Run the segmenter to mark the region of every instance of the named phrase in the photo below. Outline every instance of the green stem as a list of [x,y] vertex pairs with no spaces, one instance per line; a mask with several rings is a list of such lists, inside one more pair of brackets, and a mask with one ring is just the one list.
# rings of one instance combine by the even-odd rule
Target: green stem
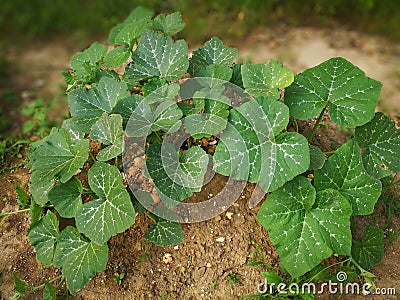
[[24,209],[10,212],[6,213],[0,213],[0,217],[4,217],[15,214],[26,212],[30,210],[30,208],[26,208],[28,209]]
[[157,222],[155,218],[151,215],[152,214],[147,211],[145,211],[144,214],[148,217],[155,223],[157,224]]
[[321,112],[311,132],[308,138],[308,142],[312,142],[311,141],[320,123],[325,111],[327,107],[326,105],[323,110]]
[[339,264],[343,264],[347,262],[348,261],[353,260],[350,257],[346,259],[346,260],[335,263],[326,267],[320,271],[308,280],[307,283],[313,282],[313,281],[319,274],[332,267]]
[[334,151],[330,151],[322,152],[326,155],[334,154],[336,150],[332,150]]
[[[32,291],[29,293],[33,293],[40,289],[44,288],[45,287],[45,283],[41,284],[42,285],[32,287]],[[60,279],[61,278],[63,278],[63,274],[61,274],[48,281],[46,282],[50,284]]]

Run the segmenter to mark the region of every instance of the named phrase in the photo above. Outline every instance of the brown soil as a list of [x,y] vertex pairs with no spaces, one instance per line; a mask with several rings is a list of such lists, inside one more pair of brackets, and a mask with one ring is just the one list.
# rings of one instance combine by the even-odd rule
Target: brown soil
[[[147,217],[138,216],[134,226],[109,241],[109,259],[106,271],[100,273],[79,292],[76,299],[160,299],[164,294],[166,299],[238,299],[243,295],[257,292],[257,285],[262,282],[261,269],[246,266],[259,244],[265,255],[265,262],[278,270],[279,260],[275,250],[268,237],[268,232],[257,222],[256,215],[261,204],[250,210],[248,203],[253,187],[249,184],[238,200],[223,214],[205,222],[183,225],[185,236],[184,243],[175,246],[159,247],[148,243],[142,236],[151,222]],[[331,31],[306,28],[298,29],[280,27],[252,34],[247,40],[230,44],[239,48],[242,60],[251,57],[254,63],[267,61],[271,58],[279,59],[296,72],[317,64],[330,57],[337,55],[344,56],[365,71],[367,75],[383,82],[384,86],[379,108],[397,119],[400,111],[399,86],[400,46],[382,38],[339,29]],[[41,266],[35,259],[35,252],[27,239],[27,231],[29,224],[29,213],[24,213],[0,219],[0,298],[5,299],[14,294],[13,288],[12,273],[31,284],[39,284],[55,275],[57,270]],[[53,96],[61,90],[55,86],[63,81],[59,73],[67,67],[69,58],[77,49],[59,41],[22,50],[14,49],[9,50],[10,58],[21,62],[20,73],[14,82],[18,96],[27,91],[43,97]],[[383,261],[371,270],[377,277],[376,285],[380,288],[395,288],[400,293],[399,271],[400,267],[399,238],[386,239],[385,254]],[[29,179],[28,169],[20,168],[12,172],[0,175],[0,201],[0,211],[6,212],[18,209],[13,181],[17,180],[26,190]],[[331,122],[326,122],[327,128],[319,127],[313,142],[325,150],[336,148],[350,137]],[[356,219],[357,226],[362,229],[368,224],[383,226],[387,222],[382,204],[373,215]],[[217,176],[196,195],[196,201],[207,199],[210,194],[216,194],[225,183],[225,177]],[[399,231],[400,217],[393,216],[387,233]],[[225,278],[232,273],[239,275],[240,279],[232,285]],[[22,73],[23,67],[27,61],[36,73]],[[305,135],[312,124],[300,122],[300,129]],[[397,296],[369,296],[368,299],[397,299]],[[115,275],[122,273],[127,274],[120,284],[114,281]],[[319,299],[337,299],[338,295],[323,295]],[[42,294],[38,293],[24,299],[42,299]],[[353,295],[341,299],[366,299],[362,295],[357,298]],[[57,110],[64,113],[67,109],[65,103]],[[396,202],[400,198],[396,192]]]

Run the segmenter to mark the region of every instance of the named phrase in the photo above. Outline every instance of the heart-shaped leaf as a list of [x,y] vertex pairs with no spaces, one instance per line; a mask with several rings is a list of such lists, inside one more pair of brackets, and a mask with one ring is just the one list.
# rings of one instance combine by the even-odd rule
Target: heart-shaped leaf
[[353,240],[352,257],[360,266],[366,270],[370,269],[374,266],[381,262],[384,254],[384,247],[383,240],[384,234],[383,230],[379,228],[375,228],[371,225],[367,225],[361,241]]
[[335,253],[350,256],[351,244],[350,217],[352,212],[351,207],[345,198],[338,192],[332,189],[328,189],[317,193],[307,178],[299,176],[287,183],[280,189],[270,194],[261,207],[257,216],[258,220],[269,232],[270,239],[277,249],[282,267],[293,277],[299,277],[312,269],[324,259]]
[[144,236],[147,239],[158,246],[167,246],[181,243],[183,241],[184,235],[182,227],[179,223],[165,220],[160,220],[155,224],[150,226],[150,227]]
[[399,156],[400,152],[400,130],[396,128],[395,123],[383,114],[381,113],[376,113],[374,119],[361,127],[357,127],[355,131],[355,138],[359,146],[363,148],[362,155],[363,164],[367,172],[374,177],[379,179],[391,174],[393,172],[400,172],[400,160]]
[[243,85],[247,92],[255,96],[265,96],[269,98],[275,99],[279,99],[280,95],[278,88],[284,88],[288,86],[293,82],[294,78],[293,72],[284,66],[280,62],[275,60],[271,60],[268,64],[246,64],[242,65],[241,70]]
[[98,162],[92,166],[88,173],[88,179],[92,191],[100,198],[86,203],[81,206],[76,213],[76,225],[79,231],[87,236],[94,242],[100,245],[106,242],[110,237],[122,232],[128,228],[134,223],[135,213],[130,197],[123,184],[121,176],[117,167],[102,162]]
[[173,13],[168,15],[164,15],[162,14],[153,19],[151,27],[154,30],[163,32],[169,36],[173,36],[174,35],[180,31],[185,27],[185,23],[182,21],[182,17],[180,12],[175,12]]
[[186,42],[183,40],[174,41],[168,36],[149,30],[145,30],[141,36],[140,41],[136,50],[132,55],[133,63],[128,66],[125,71],[125,76],[134,81],[138,81],[157,76],[169,81],[176,80],[180,78],[186,71],[188,67],[188,50]]
[[198,72],[203,69],[210,65],[231,66],[234,62],[238,54],[238,50],[235,48],[231,48],[222,44],[224,43],[217,37],[213,37],[211,40],[206,42],[203,47],[193,51],[192,57],[190,61],[189,72],[193,77],[198,76]]
[[364,215],[372,213],[376,202],[381,194],[382,187],[380,181],[372,177],[365,172],[362,163],[360,150],[355,141],[351,140],[340,147],[325,163],[321,169],[315,170],[314,177],[315,187],[317,191],[324,190],[330,188],[337,190],[348,200],[352,207],[353,215]]
[[110,113],[116,105],[119,100],[131,96],[126,83],[118,81],[109,77],[102,77],[97,85],[89,89],[83,88],[73,90],[68,95],[68,100],[70,107],[71,117],[71,122],[77,123],[76,124],[75,128],[86,133],[88,133],[91,127],[100,117],[105,112]]
[[111,159],[116,157],[122,153],[123,149],[123,136],[124,132],[122,126],[122,117],[117,114],[109,115],[105,112],[96,123],[92,127],[90,135],[93,141],[100,141],[104,145],[108,146],[100,150],[96,157],[100,161],[107,161]]
[[46,215],[39,220],[30,230],[28,236],[29,241],[36,251],[36,259],[45,265],[50,265],[51,261],[52,262],[55,249],[55,244],[60,231],[58,229],[59,223],[55,214],[50,211],[49,210]]
[[106,243],[99,245],[95,243],[87,241],[87,239],[83,238],[76,228],[68,226],[60,233],[57,239],[57,244],[54,256],[54,265],[59,268],[61,268],[66,281],[67,286],[70,292],[75,295],[77,290],[81,288],[92,278],[99,272],[105,270],[107,264],[108,252],[108,247]]
[[382,84],[376,80],[366,77],[365,73],[345,59],[340,57],[336,57],[328,60],[315,67],[306,70],[302,73],[296,75],[295,80],[292,85],[285,89],[285,103],[289,106],[291,114],[296,118],[303,120],[309,119],[318,116],[325,107],[328,106],[331,119],[336,123],[342,126],[353,127],[359,126],[365,124],[373,118]]

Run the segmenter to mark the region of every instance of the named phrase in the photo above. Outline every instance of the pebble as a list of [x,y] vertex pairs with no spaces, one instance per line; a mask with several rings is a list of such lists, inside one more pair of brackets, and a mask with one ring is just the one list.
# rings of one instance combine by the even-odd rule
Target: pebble
[[217,242],[221,242],[221,243],[225,241],[225,237],[220,237],[216,239]]

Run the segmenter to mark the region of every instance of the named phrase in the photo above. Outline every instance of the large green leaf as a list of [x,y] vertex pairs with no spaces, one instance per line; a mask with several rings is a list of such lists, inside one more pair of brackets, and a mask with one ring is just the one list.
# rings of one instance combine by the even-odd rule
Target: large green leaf
[[104,113],[97,122],[93,125],[91,130],[90,137],[95,141],[100,141],[104,145],[108,147],[102,148],[96,157],[100,161],[107,161],[111,159],[116,157],[122,153],[123,149],[123,138],[124,132],[122,126],[122,119],[121,115],[115,114],[109,116],[107,113]]
[[118,101],[115,107],[113,108],[112,113],[118,114],[122,115],[124,127],[127,124],[132,114],[140,102],[143,101],[143,97],[139,94],[134,94],[134,95],[124,98]]
[[81,196],[83,189],[81,182],[75,177],[73,177],[65,183],[59,183],[55,186],[49,191],[48,196],[50,202],[55,208],[57,210],[61,217],[67,218],[71,218],[75,217],[76,211],[80,208],[82,204],[82,200]]
[[182,21],[182,17],[180,12],[175,12],[173,13],[168,15],[164,15],[162,14],[157,16],[152,22],[151,29],[163,32],[168,35],[171,36],[175,35],[176,33],[180,31],[185,27],[185,23]]
[[284,88],[288,86],[293,82],[294,78],[293,72],[284,66],[280,62],[275,60],[271,60],[268,64],[245,64],[241,66],[241,73],[244,87],[247,92],[255,96],[266,96],[273,99],[279,99],[280,95],[278,88]]
[[306,70],[296,76],[293,84],[285,89],[285,103],[289,106],[291,114],[298,119],[305,120],[318,116],[325,107],[328,106],[331,119],[336,123],[342,126],[355,127],[365,124],[373,118],[382,84],[370,78],[366,77],[365,73],[345,59],[340,57],[336,57],[328,60],[315,67]]
[[222,44],[224,43],[217,37],[213,37],[211,40],[206,42],[204,46],[194,51],[192,57],[190,61],[189,71],[192,76],[198,76],[198,72],[203,69],[210,65],[231,66],[234,62],[238,54],[238,50],[235,48],[231,48]]
[[382,178],[394,172],[400,172],[400,130],[396,128],[396,124],[383,114],[381,113],[376,113],[375,118],[368,123],[360,127],[357,127],[355,131],[355,138],[359,146],[363,148],[362,155],[363,164],[368,173],[378,179]]
[[309,156],[308,143],[302,135],[295,133],[284,133],[275,137],[288,123],[288,113],[283,104],[278,102],[261,98],[256,101],[250,101],[230,111],[229,122],[232,126],[228,126],[220,138],[220,142],[214,155],[214,171],[227,176],[231,176],[235,179],[246,180],[259,183],[260,187],[266,191],[271,191],[276,189],[299,174],[305,172],[309,165]]
[[194,191],[200,191],[203,184],[205,173],[207,169],[209,158],[207,154],[198,146],[192,147],[179,159],[177,151],[172,144],[164,141],[163,145],[157,144],[152,144],[147,151],[147,160],[146,164],[149,175],[154,181],[158,193],[162,201],[168,206],[172,207],[178,202],[190,197]]
[[79,231],[87,236],[94,242],[98,244],[104,244],[110,237],[122,232],[128,228],[134,223],[135,213],[130,197],[123,184],[121,176],[117,167],[101,162],[99,162],[92,166],[88,173],[88,179],[90,187],[95,194],[99,197],[99,199],[88,202],[79,208],[75,217],[76,221],[76,225]]
[[119,100],[130,96],[130,93],[126,84],[109,77],[102,77],[97,85],[89,89],[83,88],[73,90],[68,95],[68,100],[70,108],[71,117],[71,122],[76,124],[70,124],[70,126],[86,133],[88,133],[91,127],[100,117],[105,112],[110,113],[117,104]]
[[147,239],[151,242],[159,246],[167,246],[180,243],[183,241],[184,235],[182,227],[179,223],[160,219],[156,224],[150,226],[150,227],[144,236]]
[[130,14],[126,20],[112,28],[110,32],[108,42],[112,44],[116,44],[128,46],[132,48],[134,42],[141,34],[146,27],[150,26],[150,22],[153,12],[149,10],[142,7],[136,7]]
[[82,237],[76,228],[68,226],[60,233],[57,239],[57,244],[54,256],[54,265],[61,269],[66,280],[67,286],[70,292],[75,295],[77,290],[81,288],[92,278],[99,272],[105,270],[107,264],[108,252],[107,244],[98,245]]
[[32,173],[30,185],[30,190],[34,201],[41,205],[45,204],[48,201],[47,194],[52,187],[56,178],[57,178],[63,183],[67,182],[86,161],[88,157],[89,147],[89,143],[86,139],[76,141],[73,145],[69,132],[65,129],[57,129],[53,128],[51,132],[29,156],[32,167]]
[[130,80],[137,81],[157,76],[169,81],[176,80],[180,78],[186,71],[188,67],[188,50],[186,42],[183,40],[174,41],[168,36],[149,30],[145,30],[142,35],[136,51],[133,52],[132,57],[133,62],[125,69],[125,74]]
[[30,242],[36,251],[36,259],[45,265],[50,265],[53,259],[56,241],[59,233],[58,227],[59,223],[55,214],[50,211],[48,211],[46,215],[39,220],[29,231],[28,238]]
[[350,225],[351,207],[343,196],[332,188],[317,193],[307,178],[299,176],[287,183],[280,189],[270,194],[261,207],[257,216],[258,220],[269,232],[270,239],[277,249],[280,259],[281,266],[293,277],[299,277],[312,269],[324,259],[335,253],[343,255],[350,255],[351,247],[351,234]]
[[128,59],[130,55],[130,53],[129,49],[123,47],[119,47],[112,50],[105,56],[104,61],[105,67],[110,68],[119,66],[127,62]]
[[370,269],[377,264],[380,263],[384,255],[384,247],[383,240],[384,234],[383,230],[379,228],[375,228],[370,225],[367,225],[361,241],[354,240],[352,250],[352,257],[360,266],[366,270]]
[[100,71],[101,64],[100,63],[103,58],[107,53],[108,47],[97,42],[94,42],[91,46],[83,51],[78,53],[73,56],[70,61],[72,68],[75,72],[76,79],[86,82],[91,79],[94,79],[97,71]]
[[348,200],[352,207],[353,215],[364,215],[372,213],[374,206],[380,195],[382,189],[380,181],[372,177],[365,172],[362,163],[360,150],[357,144],[351,140],[340,147],[325,163],[321,169],[315,170],[314,176],[315,188],[319,191],[330,188],[337,190]]

